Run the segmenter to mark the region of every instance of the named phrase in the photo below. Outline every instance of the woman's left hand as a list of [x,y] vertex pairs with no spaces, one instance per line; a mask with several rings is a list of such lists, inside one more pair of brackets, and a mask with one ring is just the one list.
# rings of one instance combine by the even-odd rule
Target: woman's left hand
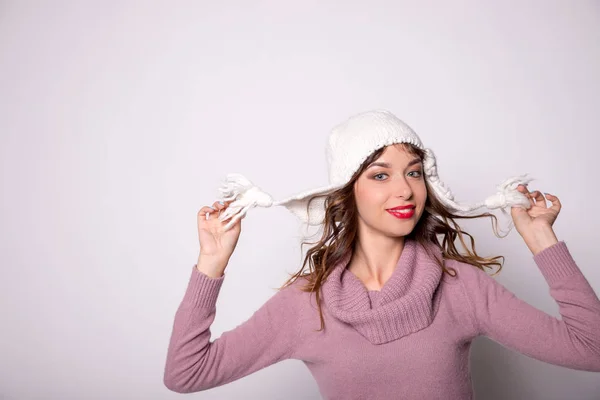
[[[517,190],[528,197],[532,208],[526,209],[519,207],[511,207],[511,214],[515,227],[526,243],[528,247],[534,255],[546,248],[558,242],[552,227],[561,209],[561,204],[558,198],[550,194],[546,193],[546,197],[539,191],[530,192],[525,185],[518,185]],[[547,206],[546,199],[553,204],[549,207]]]

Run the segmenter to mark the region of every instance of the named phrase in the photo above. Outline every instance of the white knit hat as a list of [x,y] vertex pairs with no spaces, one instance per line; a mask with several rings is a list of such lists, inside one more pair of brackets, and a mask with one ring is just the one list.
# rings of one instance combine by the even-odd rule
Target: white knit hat
[[397,143],[409,143],[424,150],[426,154],[423,163],[425,178],[431,188],[442,203],[452,212],[458,215],[468,215],[479,208],[500,209],[506,213],[505,208],[515,206],[530,207],[529,198],[515,189],[520,184],[526,184],[533,179],[525,175],[509,178],[497,186],[498,192],[482,202],[471,205],[458,204],[450,190],[438,177],[434,153],[429,149],[425,148],[417,134],[406,124],[389,111],[380,109],[356,114],[333,128],[329,136],[326,152],[329,172],[329,185],[305,191],[280,201],[274,201],[270,195],[263,191],[242,175],[237,173],[229,173],[219,191],[223,201],[233,201],[219,217],[221,221],[231,220],[225,227],[226,231],[252,207],[284,206],[307,225],[320,225],[324,222],[325,210],[325,196],[313,200],[307,213],[308,202],[313,196],[327,194],[344,186],[372,152],[386,146]]

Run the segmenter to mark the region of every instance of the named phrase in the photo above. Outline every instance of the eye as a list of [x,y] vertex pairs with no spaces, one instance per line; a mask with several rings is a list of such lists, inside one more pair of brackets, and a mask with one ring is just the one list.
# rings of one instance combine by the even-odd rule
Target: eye
[[383,173],[379,173],[377,174],[372,176],[373,179],[379,181],[383,179],[377,179],[378,176],[386,175],[387,177],[387,174]]
[[416,173],[417,174],[416,176],[412,175],[414,177],[421,177],[422,175],[422,174],[421,170],[417,170],[409,172],[409,175],[412,174]]

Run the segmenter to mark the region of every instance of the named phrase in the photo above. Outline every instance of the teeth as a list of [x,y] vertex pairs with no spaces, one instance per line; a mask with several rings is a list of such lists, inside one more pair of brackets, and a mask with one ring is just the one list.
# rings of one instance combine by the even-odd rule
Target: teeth
[[409,210],[403,211],[397,211],[393,210],[390,212],[397,214],[408,214],[412,212],[414,210],[410,209]]

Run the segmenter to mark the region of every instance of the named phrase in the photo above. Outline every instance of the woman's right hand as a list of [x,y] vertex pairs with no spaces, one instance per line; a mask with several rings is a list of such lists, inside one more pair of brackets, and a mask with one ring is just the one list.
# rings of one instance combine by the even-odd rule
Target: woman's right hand
[[225,211],[231,202],[224,202],[224,205],[217,201],[211,206],[206,206],[201,208],[197,215],[200,250],[199,260],[204,258],[212,263],[222,263],[224,267],[229,260],[237,244],[241,230],[241,220],[244,218],[239,219],[229,230],[225,231],[224,227],[230,221],[220,221],[218,217],[220,213]]

